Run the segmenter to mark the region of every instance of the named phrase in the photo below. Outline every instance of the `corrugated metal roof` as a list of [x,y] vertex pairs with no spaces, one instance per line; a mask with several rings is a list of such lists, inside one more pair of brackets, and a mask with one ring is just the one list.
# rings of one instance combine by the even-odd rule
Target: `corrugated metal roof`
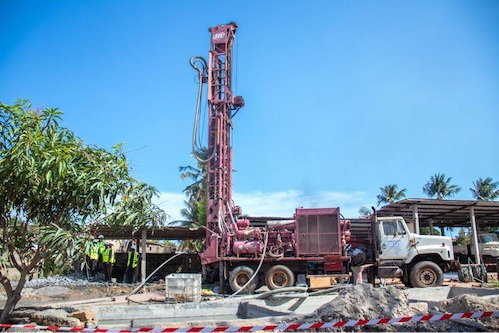
[[433,224],[437,226],[458,227],[470,227],[470,208],[473,207],[474,211],[475,219],[480,226],[499,226],[499,202],[489,201],[463,200],[453,200],[414,198],[410,198],[391,203],[378,210],[378,216],[401,216],[409,222],[414,222],[413,214],[414,210],[414,206],[417,206],[418,215],[421,226],[427,226],[429,218],[434,220]]

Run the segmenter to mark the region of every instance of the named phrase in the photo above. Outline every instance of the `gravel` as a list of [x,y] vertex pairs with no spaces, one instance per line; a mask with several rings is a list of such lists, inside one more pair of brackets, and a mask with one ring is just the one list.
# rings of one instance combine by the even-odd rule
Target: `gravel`
[[77,273],[71,274],[62,276],[51,276],[51,277],[35,279],[27,282],[25,287],[30,288],[38,288],[54,286],[61,287],[92,287],[90,286],[99,287],[114,286],[118,285],[123,286],[133,286],[132,284],[114,283],[105,282],[102,278],[92,278],[88,280],[85,274]]

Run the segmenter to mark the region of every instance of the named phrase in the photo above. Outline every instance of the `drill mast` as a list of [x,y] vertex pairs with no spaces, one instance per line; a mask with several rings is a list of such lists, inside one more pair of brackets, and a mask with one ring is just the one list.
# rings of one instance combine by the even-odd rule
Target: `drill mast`
[[[228,240],[226,231],[231,230],[234,222],[234,215],[239,215],[239,209],[233,206],[232,197],[232,149],[230,141],[233,111],[237,110],[245,104],[241,96],[233,97],[232,82],[233,46],[237,24],[232,22],[225,25],[220,25],[210,28],[211,38],[211,44],[208,62],[200,57],[191,57],[191,65],[199,72],[200,85],[207,82],[208,113],[209,111],[208,141],[207,176],[207,224],[206,251],[201,256],[203,264],[216,262],[220,256],[226,255]],[[196,66],[196,62],[203,64],[202,69]],[[198,94],[198,110],[200,99],[200,94]]]

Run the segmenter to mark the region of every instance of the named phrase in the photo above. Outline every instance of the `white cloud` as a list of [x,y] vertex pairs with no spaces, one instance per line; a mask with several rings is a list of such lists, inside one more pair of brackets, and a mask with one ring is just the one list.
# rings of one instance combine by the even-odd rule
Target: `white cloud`
[[[244,214],[252,216],[269,216],[292,217],[296,208],[304,207],[307,208],[317,208],[340,207],[340,212],[346,217],[355,217],[359,216],[358,209],[362,206],[370,207],[373,202],[365,191],[340,192],[324,191],[308,195],[298,190],[291,189],[289,190],[274,192],[267,192],[257,191],[246,193],[233,193],[235,203],[241,207]],[[181,219],[180,211],[184,206],[185,195],[176,193],[161,192],[159,199],[155,200],[174,220]]]

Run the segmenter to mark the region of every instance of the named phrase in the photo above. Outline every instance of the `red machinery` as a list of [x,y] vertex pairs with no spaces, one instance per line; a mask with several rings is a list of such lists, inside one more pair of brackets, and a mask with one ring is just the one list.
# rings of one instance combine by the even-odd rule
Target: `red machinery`
[[[221,285],[227,279],[234,291],[244,286],[255,273],[262,276],[264,271],[266,284],[272,289],[294,285],[296,274],[332,273],[341,274],[348,272],[348,258],[344,249],[349,235],[348,224],[340,221],[339,208],[317,209],[296,209],[295,222],[267,228],[251,227],[248,219],[238,219],[242,210],[232,202],[232,148],[230,142],[231,131],[233,126],[232,118],[245,103],[241,96],[233,96],[232,83],[232,51],[237,27],[236,23],[231,22],[226,25],[221,25],[208,29],[211,33],[211,44],[208,61],[198,56],[192,57],[189,63],[198,71],[199,84],[198,101],[193,138],[193,153],[199,161],[207,163],[207,217],[206,250],[200,254],[202,264],[208,269],[219,267]],[[207,84],[208,110],[209,114],[208,147],[207,156],[200,156],[196,138],[203,84]],[[247,290],[257,288],[259,279],[253,279]]]

